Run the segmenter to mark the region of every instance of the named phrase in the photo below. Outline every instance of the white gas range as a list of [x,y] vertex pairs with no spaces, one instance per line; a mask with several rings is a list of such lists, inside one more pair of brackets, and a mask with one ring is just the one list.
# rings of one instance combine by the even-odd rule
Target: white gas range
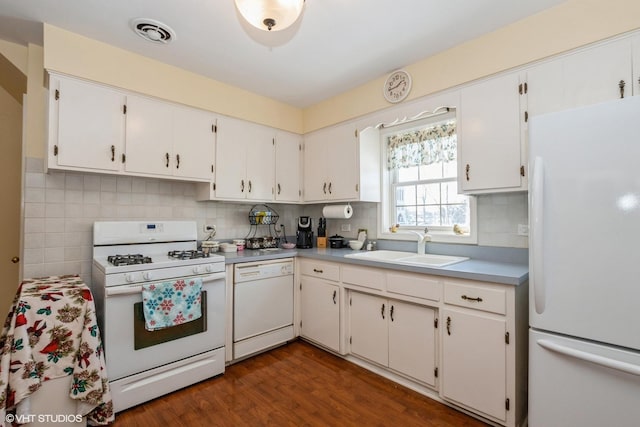
[[[224,372],[225,343],[225,272],[224,257],[213,254],[209,255],[197,250],[197,224],[192,221],[108,221],[94,223],[92,286],[105,347],[105,355],[115,411],[119,411]],[[146,330],[142,307],[142,285],[200,277],[202,281],[202,315],[199,319],[154,331]]]

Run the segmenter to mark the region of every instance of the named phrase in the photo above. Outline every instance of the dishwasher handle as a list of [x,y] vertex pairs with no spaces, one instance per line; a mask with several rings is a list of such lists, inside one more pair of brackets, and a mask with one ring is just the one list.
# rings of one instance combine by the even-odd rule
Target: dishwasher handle
[[258,280],[291,275],[293,274],[293,263],[291,259],[281,260],[258,262],[239,263],[234,265],[234,283],[240,283],[248,281]]

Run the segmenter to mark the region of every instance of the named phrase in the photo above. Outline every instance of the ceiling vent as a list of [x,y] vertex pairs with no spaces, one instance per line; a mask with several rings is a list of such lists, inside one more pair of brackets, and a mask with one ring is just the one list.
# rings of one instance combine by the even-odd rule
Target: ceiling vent
[[132,29],[141,37],[151,42],[158,44],[166,44],[172,41],[176,38],[175,32],[165,24],[151,19],[142,18],[132,20],[131,25]]

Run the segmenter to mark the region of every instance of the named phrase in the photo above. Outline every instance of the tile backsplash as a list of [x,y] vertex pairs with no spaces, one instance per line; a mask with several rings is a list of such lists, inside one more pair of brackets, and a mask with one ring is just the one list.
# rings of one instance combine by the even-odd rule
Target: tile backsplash
[[[518,224],[528,224],[528,206],[527,193],[506,193],[502,194],[490,194],[477,196],[478,224],[478,246],[492,246],[522,248],[528,248],[528,236],[517,236]],[[347,237],[356,238],[357,230],[361,228],[367,229],[371,238],[376,238],[378,207],[377,203],[352,203],[353,209],[353,216],[347,220],[339,219],[327,220],[327,235],[338,234]],[[304,206],[302,215],[307,215],[318,219],[322,214],[322,205]],[[351,224],[351,232],[340,231],[342,224]]]
[[[94,221],[119,220],[197,220],[200,239],[207,236],[203,229],[205,224],[215,224],[217,228],[216,238],[222,240],[245,237],[252,231],[247,219],[252,203],[210,202],[196,202],[195,184],[168,180],[74,172],[52,171],[43,174],[43,158],[27,158],[25,164],[24,191],[24,234],[23,277],[79,273],[88,284],[91,279],[92,249],[92,226]],[[527,248],[527,237],[517,236],[517,224],[527,224],[527,194],[479,196],[478,203],[479,245]],[[355,237],[358,228],[366,228],[373,238],[377,225],[377,203],[353,203],[354,215],[350,220],[328,220],[328,233]],[[295,235],[299,215],[307,215],[314,218],[314,230],[317,225],[316,219],[322,215],[322,205],[298,205],[269,203],[280,215],[279,224],[284,225],[288,236]],[[352,233],[341,232],[341,224],[351,223]],[[267,231],[257,230],[258,236]]]
[[[48,174],[43,173],[43,159],[29,157],[26,161],[24,185],[24,232],[23,277],[79,273],[90,284],[92,256],[92,226],[95,221],[122,220],[197,220],[200,240],[208,236],[204,229],[204,224],[215,224],[217,229],[216,239],[224,240],[244,237],[251,231],[248,219],[251,203],[197,202],[195,195],[195,184],[168,180],[58,171],[51,170]],[[272,205],[280,215],[280,224],[284,224],[288,235],[295,234],[296,220],[302,207],[295,205]]]

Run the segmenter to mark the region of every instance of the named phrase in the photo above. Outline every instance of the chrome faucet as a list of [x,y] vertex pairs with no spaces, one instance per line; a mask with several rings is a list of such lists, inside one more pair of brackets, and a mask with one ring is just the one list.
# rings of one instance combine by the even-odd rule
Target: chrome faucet
[[415,234],[418,236],[417,247],[417,255],[421,255],[425,254],[425,250],[426,242],[431,241],[431,237],[428,232],[428,228],[426,226],[423,233],[413,230],[407,230]]

